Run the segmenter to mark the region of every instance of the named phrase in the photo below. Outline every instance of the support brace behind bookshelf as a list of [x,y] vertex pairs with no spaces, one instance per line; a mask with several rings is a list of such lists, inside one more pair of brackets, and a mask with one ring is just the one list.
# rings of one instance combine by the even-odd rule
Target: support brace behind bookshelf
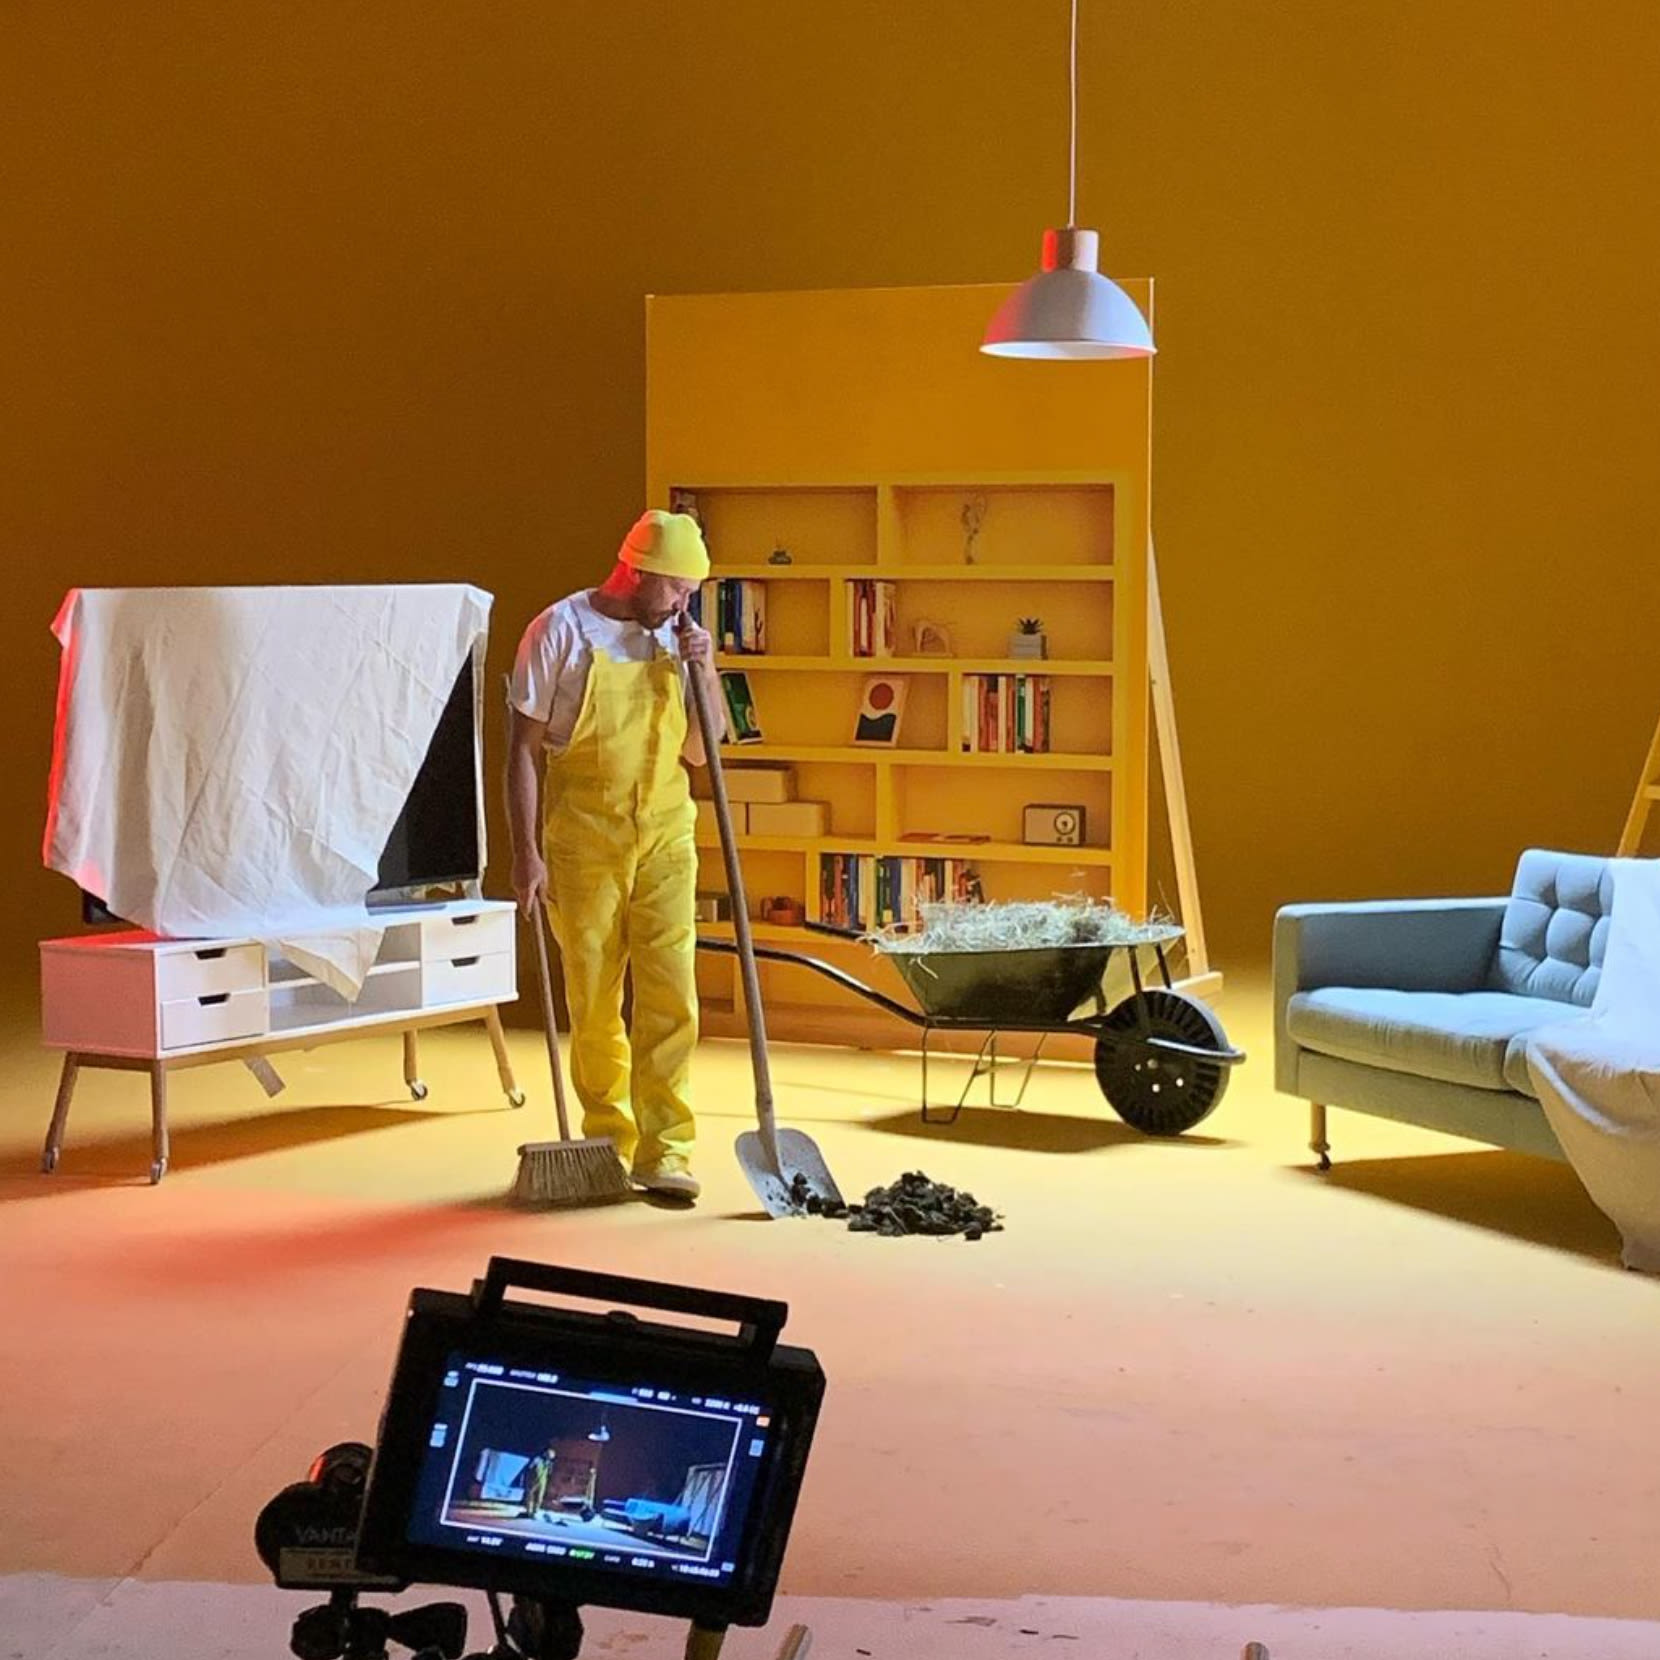
[[1148,596],[1148,666],[1150,691],[1175,869],[1180,915],[1186,936],[1188,972],[1182,987],[1199,996],[1220,991],[1221,976],[1211,971],[1202,913],[1171,680],[1155,548],[1150,539],[1147,566]]

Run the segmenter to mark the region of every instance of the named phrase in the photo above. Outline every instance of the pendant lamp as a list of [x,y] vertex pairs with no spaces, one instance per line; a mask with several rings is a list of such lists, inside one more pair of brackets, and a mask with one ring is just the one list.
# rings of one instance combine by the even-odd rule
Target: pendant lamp
[[1077,0],[1071,0],[1069,213],[1065,228],[1045,230],[1040,273],[1022,284],[997,310],[987,328],[980,350],[990,355],[1014,358],[1061,360],[1147,358],[1156,352],[1146,319],[1126,293],[1098,271],[1098,233],[1076,227],[1077,143]]

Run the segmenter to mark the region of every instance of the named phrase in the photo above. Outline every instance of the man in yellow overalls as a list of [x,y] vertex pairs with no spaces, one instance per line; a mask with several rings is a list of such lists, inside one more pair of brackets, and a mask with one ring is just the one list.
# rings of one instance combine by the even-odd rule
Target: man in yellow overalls
[[[572,1028],[570,1069],[586,1135],[611,1137],[641,1187],[690,1201],[700,1192],[688,1165],[695,1132],[688,1076],[698,1031],[694,963],[695,815],[684,765],[704,761],[701,735],[688,719],[688,673],[704,674],[713,710],[721,706],[711,636],[685,618],[685,607],[710,569],[701,531],[691,516],[653,511],[640,517],[623,543],[614,570],[599,588],[571,595],[535,618],[520,641],[512,683],[512,718],[507,787],[515,895],[526,914],[545,902],[560,949]],[[632,976],[632,1024],[626,1030],[622,1013],[625,971]]]

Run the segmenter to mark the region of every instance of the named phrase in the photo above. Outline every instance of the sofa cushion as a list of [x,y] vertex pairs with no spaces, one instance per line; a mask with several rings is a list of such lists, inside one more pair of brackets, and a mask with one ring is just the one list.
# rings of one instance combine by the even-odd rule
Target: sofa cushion
[[1612,862],[1603,858],[1530,849],[1521,856],[1505,914],[1491,979],[1494,990],[1588,1007],[1593,1001],[1603,960],[1613,901]]
[[1461,993],[1415,992],[1365,988],[1328,987],[1294,995],[1287,1008],[1287,1032],[1302,1047],[1357,1063],[1473,1087],[1533,1094],[1525,1059],[1525,1039],[1535,1028],[1571,1017],[1560,1001],[1491,991]]

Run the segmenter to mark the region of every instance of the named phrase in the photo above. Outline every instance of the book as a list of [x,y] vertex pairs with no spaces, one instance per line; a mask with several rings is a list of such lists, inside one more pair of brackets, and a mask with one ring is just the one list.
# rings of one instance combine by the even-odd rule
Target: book
[[898,626],[898,606],[897,585],[889,580],[861,578],[849,580],[845,585],[848,649],[854,657],[890,657],[896,653]]
[[983,898],[978,872],[967,861],[948,857],[871,856],[837,852],[820,853],[815,920],[837,928],[866,932],[889,928],[911,930],[921,925],[923,905],[949,901],[965,904]]
[[728,655],[764,655],[767,649],[766,610],[766,584],[761,580],[725,578],[705,580],[687,607],[693,619],[713,635],[718,650]]
[[741,744],[762,742],[762,734],[754,699],[747,675],[744,671],[725,670],[719,675],[729,718],[730,741]]
[[964,674],[962,685],[963,708],[960,747],[964,753],[1046,753],[1050,751],[1051,681],[1049,676]]

